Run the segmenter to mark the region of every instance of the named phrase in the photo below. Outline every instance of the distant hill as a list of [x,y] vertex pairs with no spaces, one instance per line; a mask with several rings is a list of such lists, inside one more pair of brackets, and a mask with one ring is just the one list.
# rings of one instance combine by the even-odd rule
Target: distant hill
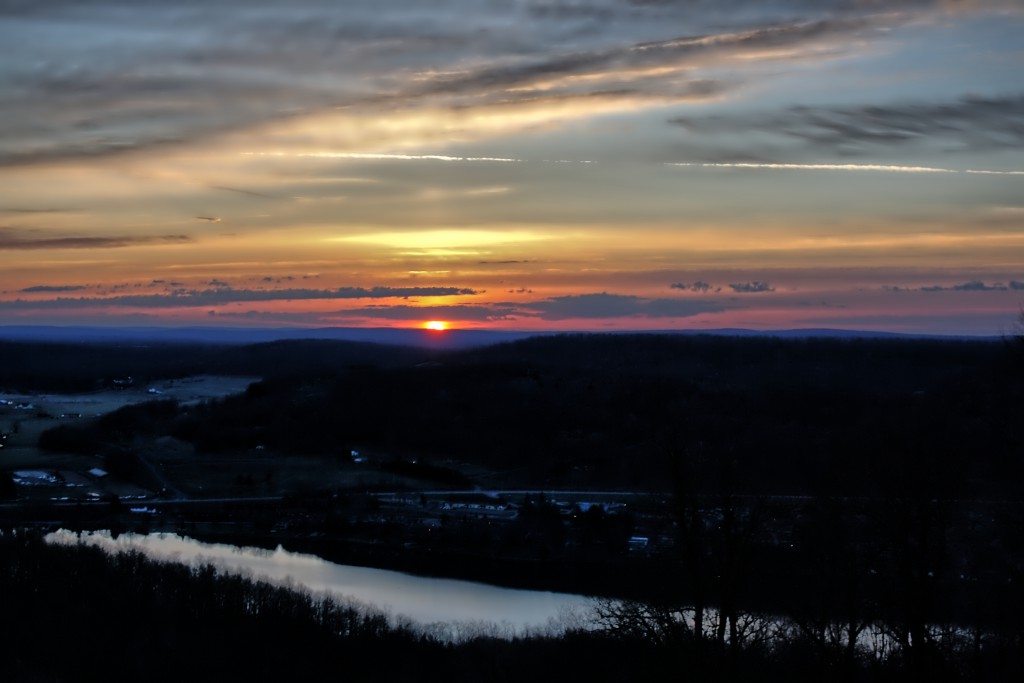
[[[554,332],[487,330],[450,330],[443,332],[406,328],[241,328],[196,326],[184,327],[7,326],[0,326],[0,341],[39,341],[63,343],[147,342],[227,345],[244,345],[276,341],[308,339],[368,342],[388,345],[453,350],[487,346],[537,336],[549,336],[559,334]],[[830,329],[823,328],[778,330],[755,330],[736,328],[706,330],[662,330],[643,332],[644,334],[715,335],[746,337],[753,336],[788,338],[875,338],[996,340],[1000,337],[982,337],[947,335],[922,335],[886,332]],[[638,334],[634,330],[602,334]]]
[[539,333],[480,330],[451,330],[443,332],[404,328],[239,328],[194,326],[190,327],[99,327],[77,326],[0,326],[0,340],[13,341],[41,341],[65,343],[86,342],[92,343],[117,342],[144,342],[243,345],[276,341],[310,339],[366,342],[396,346],[409,346],[442,349],[454,349],[484,346],[533,336]]

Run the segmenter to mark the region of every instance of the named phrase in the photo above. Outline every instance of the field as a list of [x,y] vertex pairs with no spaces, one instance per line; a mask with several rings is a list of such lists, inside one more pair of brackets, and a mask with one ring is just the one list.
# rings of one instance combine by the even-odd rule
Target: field
[[[243,391],[255,378],[204,375],[158,382],[145,387],[130,387],[123,389],[110,389],[82,394],[38,393],[0,393],[0,432],[7,435],[0,450],[0,471],[49,473],[57,483],[48,483],[48,479],[28,477],[24,480],[38,484],[19,486],[19,496],[31,501],[60,499],[81,500],[97,499],[112,494],[122,498],[148,497],[156,493],[127,481],[89,476],[88,471],[105,466],[100,454],[93,455],[42,451],[37,447],[40,433],[59,424],[79,424],[124,407],[158,399],[174,399],[186,405],[220,398]],[[175,449],[169,447],[166,452],[170,455]]]
[[[18,478],[20,498],[27,501],[94,501],[112,494],[124,500],[139,500],[157,497],[162,487],[111,477],[96,478],[88,473],[95,468],[104,469],[103,455],[45,451],[38,447],[39,434],[58,425],[79,425],[124,407],[168,398],[186,406],[239,394],[259,378],[203,375],[155,382],[147,386],[105,390],[81,394],[39,393],[0,393],[0,432],[8,434],[0,451],[0,471],[36,473],[40,476]],[[159,472],[172,496],[194,498],[303,496],[325,489],[403,490],[423,486],[417,479],[380,470],[369,457],[356,463],[346,447],[328,455],[293,455],[283,458],[279,452],[260,445],[223,454],[197,454],[192,444],[167,436],[156,438],[135,438],[132,444],[133,452]]]

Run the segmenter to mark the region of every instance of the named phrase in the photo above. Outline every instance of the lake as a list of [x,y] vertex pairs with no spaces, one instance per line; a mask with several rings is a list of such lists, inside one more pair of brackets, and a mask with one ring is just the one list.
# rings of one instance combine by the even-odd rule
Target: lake
[[192,566],[211,565],[221,572],[243,575],[281,585],[286,585],[386,612],[396,623],[403,618],[410,619],[432,633],[456,639],[484,631],[506,636],[546,631],[560,632],[570,625],[575,626],[591,609],[593,599],[580,595],[504,588],[481,583],[418,576],[400,572],[332,563],[313,555],[289,552],[279,547],[275,550],[206,543],[169,533],[121,534],[115,539],[106,531],[80,533],[61,529],[48,535],[45,540],[52,543],[87,543],[111,552],[137,550],[154,559],[184,563]]

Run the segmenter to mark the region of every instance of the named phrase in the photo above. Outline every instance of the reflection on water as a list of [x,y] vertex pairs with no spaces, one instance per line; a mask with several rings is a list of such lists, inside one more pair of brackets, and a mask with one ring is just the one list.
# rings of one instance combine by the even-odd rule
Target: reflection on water
[[503,625],[506,631],[522,632],[543,628],[557,628],[575,615],[589,611],[591,599],[579,595],[510,589],[466,581],[421,577],[394,571],[335,564],[315,556],[288,552],[279,547],[274,551],[221,544],[210,544],[168,533],[138,534],[120,534],[115,540],[109,532],[76,532],[61,530],[47,535],[46,541],[57,543],[87,543],[113,552],[135,549],[154,559],[174,561],[195,566],[209,564],[226,573],[241,574],[365,604],[383,610],[396,617],[406,617],[422,624],[486,623]]

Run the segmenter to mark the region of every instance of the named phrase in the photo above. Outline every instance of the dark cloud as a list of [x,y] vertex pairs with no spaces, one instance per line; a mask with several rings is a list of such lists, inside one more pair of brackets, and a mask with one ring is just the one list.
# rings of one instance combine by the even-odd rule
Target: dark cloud
[[[1002,283],[987,284],[982,281],[975,280],[949,286],[937,285],[922,287],[920,291],[927,292],[944,292],[948,291],[971,292],[979,292],[1008,291],[1011,287]],[[1013,289],[1018,289],[1019,282],[1013,281],[1011,283]]]
[[717,293],[721,291],[721,287],[715,287],[709,283],[699,280],[692,283],[684,283],[680,282],[671,284],[669,288],[700,293],[707,293],[713,291]]
[[731,86],[725,81],[708,78],[693,79],[680,83],[676,77],[669,80],[658,78],[648,81],[629,78],[617,89],[609,86],[609,80],[596,79],[598,85],[581,92],[564,85],[552,90],[551,82],[562,78],[613,73],[617,70],[643,69],[666,66],[685,68],[690,62],[720,54],[734,55],[774,48],[793,47],[831,35],[848,35],[871,27],[872,23],[861,18],[833,17],[823,19],[778,23],[743,31],[695,34],[654,41],[644,41],[606,48],[551,55],[468,71],[459,71],[454,75],[436,78],[423,88],[420,94],[446,94],[501,92],[505,102],[541,99],[548,100],[582,96],[642,96],[646,93],[658,98],[704,99],[721,93]]
[[870,106],[842,107],[821,107],[795,106],[777,114],[724,115],[705,117],[680,117],[672,122],[700,134],[734,134],[748,132],[766,132],[801,141],[816,150],[834,154],[854,154],[905,145],[931,146],[942,145],[942,151],[1000,149],[1024,146],[1024,94],[1004,97],[966,97],[946,103],[910,103]]
[[37,285],[18,290],[23,293],[56,293],[82,290],[88,288],[83,285]]
[[476,290],[451,287],[376,287],[372,288],[348,287],[326,290],[304,289],[252,290],[218,287],[213,289],[197,290],[178,289],[167,294],[131,295],[108,297],[62,297],[40,301],[30,301],[20,300],[0,302],[1,309],[136,307],[141,308],[162,308],[212,306],[241,302],[270,301],[399,298],[468,295],[476,294]]
[[245,195],[254,197],[271,199],[276,198],[272,195],[255,191],[226,186],[212,185],[210,189],[213,189]]
[[917,288],[901,286],[883,285],[882,290],[889,292],[908,292],[917,291],[934,293],[935,292],[991,292],[1024,291],[1024,282],[1012,280],[1006,283],[1000,282],[994,282],[990,284],[980,280],[971,280],[966,282],[950,285],[933,285]]
[[972,149],[1000,148],[1024,145],[1024,96],[998,98],[967,97],[953,103],[937,104],[912,104],[900,106],[873,106],[843,109],[819,109],[799,107],[790,112],[800,120],[788,134],[803,138],[815,146],[840,150],[856,145],[890,145],[922,140],[939,140]]
[[731,283],[728,285],[734,292],[741,293],[757,293],[774,291],[774,288],[769,285],[769,283],[760,281],[751,281],[753,282],[739,283]]
[[23,214],[52,214],[72,212],[74,210],[59,208],[0,208],[0,213]]
[[524,309],[545,320],[561,320],[577,318],[596,318],[600,319],[639,316],[656,318],[677,317],[688,317],[709,312],[718,312],[726,309],[712,302],[666,299],[647,299],[635,296],[602,293],[557,297],[524,305]]
[[[9,150],[0,149],[0,166],[15,166],[43,164],[68,160],[88,160],[177,145],[186,142],[190,138],[161,136],[144,141],[92,140],[85,143],[53,144],[61,139],[56,136],[53,142],[39,143],[33,146],[23,146],[19,149]],[[201,135],[197,134],[190,139],[200,139]]]
[[0,250],[84,249],[116,248],[155,244],[178,243],[192,241],[191,237],[184,235],[142,236],[98,236],[38,237],[37,233],[6,227],[0,227]]

